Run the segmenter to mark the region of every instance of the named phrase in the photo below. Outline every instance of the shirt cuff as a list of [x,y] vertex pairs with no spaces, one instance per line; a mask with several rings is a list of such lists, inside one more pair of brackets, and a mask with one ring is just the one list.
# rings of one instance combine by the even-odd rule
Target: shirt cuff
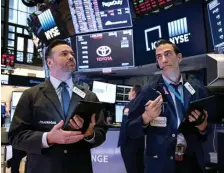
[[95,130],[93,133],[93,137],[89,139],[89,137],[84,137],[84,139],[86,142],[93,143],[95,142]]
[[49,148],[50,147],[47,142],[47,136],[48,132],[44,132],[42,136],[42,148]]
[[200,131],[199,129],[199,133],[202,135],[205,135],[207,133],[207,129],[203,130],[205,131]]

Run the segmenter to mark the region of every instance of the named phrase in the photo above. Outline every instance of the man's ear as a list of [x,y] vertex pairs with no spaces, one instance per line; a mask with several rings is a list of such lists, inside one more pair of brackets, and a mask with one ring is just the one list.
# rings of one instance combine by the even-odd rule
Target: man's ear
[[182,60],[182,54],[180,53],[178,53],[177,56],[179,60],[179,64]]
[[53,62],[51,58],[47,58],[46,61],[46,63],[49,69],[51,67]]

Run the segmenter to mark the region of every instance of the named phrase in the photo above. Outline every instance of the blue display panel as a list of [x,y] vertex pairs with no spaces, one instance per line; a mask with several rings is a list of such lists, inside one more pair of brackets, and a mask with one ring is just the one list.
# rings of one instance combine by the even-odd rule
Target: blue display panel
[[197,0],[198,1],[187,2],[175,7],[162,11],[157,14],[152,14],[143,18],[137,20],[134,24],[134,41],[139,44],[135,44],[135,55],[136,65],[142,65],[146,64],[155,63],[155,45],[158,40],[163,39],[168,39],[174,43],[178,46],[185,57],[206,53],[207,49],[206,48],[205,32],[204,25],[202,6],[201,2]]
[[76,34],[109,30],[121,28],[132,27],[132,22],[129,4],[129,0],[68,0],[70,11],[72,16],[73,24],[74,25]]
[[224,47],[224,13],[224,1],[222,0],[213,0],[213,1],[209,3],[207,7],[208,9],[209,19],[210,25],[213,41],[214,48],[223,47]]

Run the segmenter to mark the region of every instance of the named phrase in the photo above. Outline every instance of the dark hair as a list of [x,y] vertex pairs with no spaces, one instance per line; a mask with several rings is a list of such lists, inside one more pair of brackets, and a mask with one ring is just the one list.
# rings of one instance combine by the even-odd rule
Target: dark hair
[[50,55],[53,48],[59,45],[69,45],[70,46],[68,42],[64,40],[56,39],[51,42],[46,50],[45,55],[45,60],[47,60],[47,59]]
[[155,45],[156,48],[160,46],[161,45],[168,44],[172,45],[173,48],[175,53],[177,54],[181,53],[180,50],[175,44],[168,40],[162,39],[158,41]]
[[137,96],[141,90],[141,86],[139,85],[133,85],[135,86],[131,89],[134,91],[135,91],[136,95]]

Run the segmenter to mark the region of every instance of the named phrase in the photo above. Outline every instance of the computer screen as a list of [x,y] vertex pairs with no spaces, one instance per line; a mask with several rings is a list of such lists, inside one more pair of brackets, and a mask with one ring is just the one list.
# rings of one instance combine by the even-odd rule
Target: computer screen
[[124,111],[125,105],[123,104],[116,104],[115,107],[115,122],[117,123],[121,123],[122,121],[123,113],[123,109]]
[[111,103],[115,103],[116,95],[116,86],[115,84],[111,84],[97,81],[93,81],[93,85],[92,92],[94,92],[97,96],[100,102]]
[[9,82],[9,75],[3,74],[1,74],[1,84],[4,85],[5,84],[6,86]]
[[224,47],[224,13],[224,1],[222,0],[213,0],[212,2],[208,3],[207,8],[208,10],[209,20],[212,36],[214,48],[215,49],[222,47]]
[[12,94],[12,105],[10,106],[15,107],[16,107],[19,101],[19,100],[23,93],[22,91],[13,91]]
[[3,65],[3,67],[10,68],[14,68],[15,62],[15,56],[10,54],[3,53],[1,56],[1,65]]
[[132,0],[134,9],[135,9],[136,15],[141,15],[146,14],[159,9],[172,4],[176,1],[178,0]]
[[121,28],[132,27],[132,22],[129,4],[129,0],[93,0],[89,1],[83,0],[76,1],[78,0],[68,0],[70,11],[72,16],[73,26],[74,24],[76,34],[109,30]]
[[78,66],[78,71],[87,71],[91,70],[100,71],[104,68],[109,68],[118,69],[132,67],[134,66],[133,32],[130,28],[129,30],[113,31],[103,33],[99,33],[87,35],[77,36],[76,39],[76,43]]
[[135,45],[135,59],[136,65],[141,65],[154,63],[156,62],[155,53],[155,44],[161,39],[166,39],[171,41],[177,45],[180,49],[182,54],[183,54],[183,58],[186,57],[204,54],[207,52],[206,46],[205,31],[203,14],[202,5],[200,0],[196,0],[183,3],[182,4],[168,9],[160,12],[156,14],[151,14],[142,18],[136,19],[133,29],[134,31],[134,36],[136,44]]

